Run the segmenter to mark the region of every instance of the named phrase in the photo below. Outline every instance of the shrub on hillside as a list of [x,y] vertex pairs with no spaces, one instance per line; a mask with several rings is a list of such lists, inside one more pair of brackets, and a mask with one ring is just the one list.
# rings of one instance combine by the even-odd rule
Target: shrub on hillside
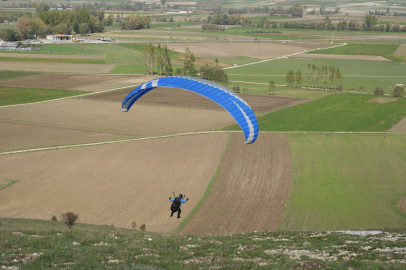
[[62,214],[62,219],[67,227],[70,232],[72,227],[73,226],[78,218],[78,216],[72,212],[67,212]]
[[385,94],[385,90],[381,87],[379,86],[374,89],[374,94],[377,95],[383,95]]
[[400,97],[405,95],[405,88],[402,86],[396,86],[394,90],[394,94],[392,94],[396,97]]
[[144,224],[143,223],[140,227],[141,232],[142,231],[146,231],[145,230],[146,225]]
[[57,221],[57,218],[54,214],[51,219],[51,221]]
[[136,223],[134,220],[131,224],[132,228],[135,229],[136,229],[137,224]]

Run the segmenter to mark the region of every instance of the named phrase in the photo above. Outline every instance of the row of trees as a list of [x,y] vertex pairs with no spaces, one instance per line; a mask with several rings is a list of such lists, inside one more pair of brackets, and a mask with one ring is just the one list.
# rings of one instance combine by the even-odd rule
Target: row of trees
[[[143,57],[143,61],[148,75],[152,75],[155,74],[155,68],[157,69],[157,73],[160,75],[170,76],[173,72],[169,51],[166,45],[162,46],[160,44],[156,47],[151,44],[144,45]],[[194,54],[190,50],[187,46],[184,54],[183,67],[176,68],[174,75],[198,76],[200,73],[200,77],[209,80],[220,83],[227,84],[228,80],[227,74],[225,73],[223,69],[217,67],[218,60],[215,67],[211,67],[207,65],[203,66],[197,71],[194,65],[196,59]]]
[[245,17],[240,14],[233,14],[229,15],[225,13],[223,14],[219,14],[212,16],[209,15],[207,18],[207,22],[210,23],[220,25],[239,25],[246,26],[251,25],[251,20],[250,22],[249,17]]
[[[341,84],[342,82],[342,78],[341,73],[339,69],[333,66],[327,67],[329,66],[323,66],[319,67],[314,65],[308,64],[307,67],[307,71],[305,75],[307,82],[307,88],[319,88],[319,85],[323,89],[333,89],[342,91],[343,88]],[[302,74],[300,71],[294,72],[291,69],[286,76],[286,81],[291,88],[294,83],[296,83],[297,87],[300,87],[301,83],[303,80]]]
[[143,61],[147,71],[148,76],[154,74],[155,63],[160,75],[165,75],[167,76],[172,75],[172,66],[170,58],[169,51],[166,45],[162,46],[160,44],[155,48],[152,44],[148,44],[144,46],[143,57]]
[[225,31],[225,27],[223,26],[212,24],[203,24],[202,26],[202,30],[207,31]]
[[134,30],[150,28],[150,20],[149,16],[145,16],[135,15],[131,14],[122,21],[120,22],[120,26],[122,30]]

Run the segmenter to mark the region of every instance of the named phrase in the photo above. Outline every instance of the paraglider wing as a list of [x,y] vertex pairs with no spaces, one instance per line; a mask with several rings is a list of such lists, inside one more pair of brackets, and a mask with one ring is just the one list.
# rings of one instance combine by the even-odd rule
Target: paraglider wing
[[177,88],[191,91],[199,94],[215,102],[229,112],[230,114],[240,126],[245,136],[245,143],[249,144],[254,142],[258,135],[258,124],[254,113],[248,104],[239,96],[234,92],[227,88],[221,85],[204,79],[186,76],[170,76],[152,80],[139,86],[129,94],[124,100],[122,104],[122,111],[127,112],[131,107],[141,96],[157,87],[166,87]]

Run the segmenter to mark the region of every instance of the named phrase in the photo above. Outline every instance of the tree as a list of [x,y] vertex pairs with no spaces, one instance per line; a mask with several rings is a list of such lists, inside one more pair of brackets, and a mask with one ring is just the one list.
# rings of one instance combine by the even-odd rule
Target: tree
[[297,87],[300,88],[300,84],[302,80],[302,75],[300,71],[298,71],[297,73],[296,71],[295,77],[296,83],[297,81]]
[[86,23],[81,23],[79,26],[78,32],[83,36],[89,33],[89,25]]
[[162,72],[164,68],[165,63],[164,56],[164,51],[160,44],[158,44],[156,54],[156,60],[158,71],[159,69],[159,74],[162,75]]
[[108,26],[112,26],[113,22],[113,19],[111,15],[109,15],[109,16],[106,20],[106,25]]
[[286,78],[286,82],[290,85],[288,86],[292,87],[292,84],[295,80],[295,76],[293,70],[290,70],[287,75]]
[[163,46],[163,50],[164,68],[164,75],[168,76],[172,75],[172,71],[173,71],[171,62],[168,47],[167,49],[167,45],[165,45]]
[[[341,73],[339,69],[340,68],[336,68],[335,80],[336,84],[336,88],[337,90],[337,85],[340,84],[341,86],[341,90],[342,92],[342,85],[341,85],[342,79]],[[339,88],[338,90],[340,90]]]
[[269,85],[270,94],[272,95],[272,92],[275,90],[276,86],[275,81],[274,80],[270,80]]
[[17,21],[14,26],[15,31],[19,39],[21,40],[29,38],[30,39],[34,38],[34,35],[38,36],[42,36],[46,35],[49,31],[49,27],[46,26],[46,25],[41,19],[37,18],[30,18],[20,17]]
[[78,218],[78,216],[72,212],[67,212],[62,214],[62,219],[67,227],[70,232],[72,227],[73,226]]
[[210,67],[206,64],[207,65],[203,66],[199,69],[200,77],[211,81],[219,83],[226,84],[228,83],[228,77],[224,70],[220,68],[216,67]]
[[143,57],[143,61],[147,71],[148,76],[149,75],[153,75],[154,73],[155,54],[155,48],[152,44],[148,44],[144,46]]
[[195,58],[194,54],[190,51],[188,47],[186,47],[184,57],[184,75],[191,76],[195,76],[197,73],[196,69],[194,67]]
[[312,75],[312,68],[310,64],[308,64],[307,67],[306,77],[308,86],[307,88],[309,89],[310,84]]
[[395,87],[393,96],[400,97],[405,95],[405,88],[403,86],[399,86],[399,85]]
[[372,15],[366,15],[363,19],[364,22],[366,26],[366,30],[372,31],[375,24],[377,23],[378,19],[376,16]]
[[384,95],[385,92],[383,88],[379,86],[374,89],[374,94],[377,95]]

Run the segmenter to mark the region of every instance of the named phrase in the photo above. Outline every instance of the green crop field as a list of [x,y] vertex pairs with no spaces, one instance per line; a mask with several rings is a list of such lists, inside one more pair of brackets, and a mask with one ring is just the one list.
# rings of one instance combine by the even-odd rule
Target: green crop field
[[[287,59],[281,59],[260,63],[253,65],[243,66],[225,70],[230,80],[235,80],[262,83],[269,83],[270,80],[274,80],[276,84],[286,85],[286,76],[289,70],[293,70],[295,72],[300,71],[303,79],[300,86],[304,87],[307,86],[307,64],[314,65],[321,68],[323,66],[333,66],[340,69],[342,77],[342,84],[345,90],[357,90],[361,85],[365,89],[364,91],[372,93],[374,89],[378,86],[385,88],[386,93],[392,93],[393,89],[396,84],[406,84],[406,65],[398,62],[366,61],[347,60],[325,59],[301,59],[289,58]],[[318,50],[313,53],[318,53],[323,50]]]
[[[347,45],[334,48],[317,51],[318,54],[327,54],[350,55],[367,55],[384,56],[392,54],[398,49],[399,45],[377,44],[367,44],[369,45],[361,44],[347,44]],[[309,52],[312,53],[314,52]]]
[[36,102],[54,99],[72,96],[84,94],[87,94],[88,92],[81,91],[65,90],[46,89],[26,88],[1,87],[0,87],[0,106]]
[[[390,101],[383,103],[371,102],[367,102],[376,97],[372,95],[358,94],[337,94],[324,97],[314,101],[277,111],[257,118],[260,131],[386,131],[406,116],[406,98],[399,98],[394,101]],[[228,129],[239,130],[239,125],[233,125]]]
[[19,77],[34,76],[39,74],[41,73],[34,72],[16,71],[0,71],[0,80],[14,79],[15,78]]
[[384,134],[287,134],[292,151],[293,161],[293,182],[287,207],[284,213],[283,221],[279,226],[279,230],[308,230],[312,231],[329,230],[339,230],[355,228],[369,229],[376,228],[404,228],[406,221],[406,214],[397,209],[397,203],[406,196],[406,184],[404,180],[406,176],[406,169],[404,165],[406,158],[406,136],[391,134],[384,138]]

